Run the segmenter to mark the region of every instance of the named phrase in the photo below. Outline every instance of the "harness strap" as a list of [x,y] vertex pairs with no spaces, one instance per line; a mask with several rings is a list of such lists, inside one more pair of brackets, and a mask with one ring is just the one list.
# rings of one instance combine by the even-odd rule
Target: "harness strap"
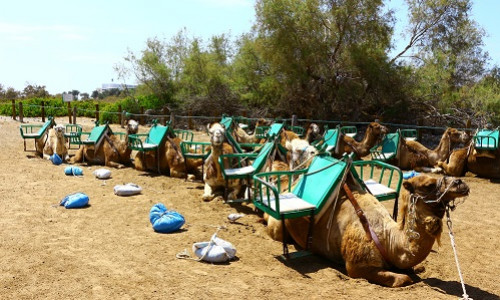
[[359,218],[364,230],[365,230],[366,236],[368,240],[372,240],[382,256],[385,262],[389,264],[390,260],[388,259],[388,255],[386,250],[380,242],[376,233],[372,230],[366,217],[363,211],[354,197],[347,183],[343,183],[343,188],[347,195],[350,201],[353,206],[358,217]]

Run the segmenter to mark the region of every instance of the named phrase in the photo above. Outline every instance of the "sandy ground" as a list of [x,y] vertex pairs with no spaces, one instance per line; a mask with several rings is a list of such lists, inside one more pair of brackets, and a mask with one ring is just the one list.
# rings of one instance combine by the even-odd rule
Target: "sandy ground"
[[[321,258],[312,256],[284,263],[276,257],[281,254],[282,246],[268,237],[258,215],[249,206],[224,204],[221,200],[206,203],[201,200],[203,184],[162,176],[155,176],[128,168],[117,170],[112,168],[112,178],[106,181],[98,181],[91,174],[99,166],[85,167],[83,179],[64,175],[64,165],[56,166],[48,161],[33,157],[33,152],[24,152],[18,122],[0,116],[0,299],[228,299],[392,299],[456,299],[463,294],[447,230],[443,232],[441,248],[435,247],[423,264],[425,269],[417,282],[407,287],[391,289],[369,283],[365,280],[348,278],[343,268]],[[460,263],[469,296],[475,299],[499,299],[500,287],[500,251],[499,246],[500,184],[469,176],[465,178],[471,189],[471,195],[451,214]],[[187,248],[190,253],[193,242],[208,241],[218,226],[226,226],[218,235],[234,244],[237,249],[237,259],[226,264],[214,264],[177,259],[176,254]],[[150,207],[159,202],[183,214],[186,222],[181,231],[171,234],[158,234],[153,231],[148,218]],[[67,195],[79,191],[90,196],[90,206],[84,209],[69,210],[56,205]],[[144,189],[141,195],[123,198],[113,195],[113,186],[130,182],[136,183]],[[248,214],[233,225],[227,221],[227,214],[241,212]],[[87,129],[91,128],[91,121],[79,119]],[[33,142],[28,140],[28,147],[33,150]],[[68,120],[60,118],[57,123],[64,123]]]

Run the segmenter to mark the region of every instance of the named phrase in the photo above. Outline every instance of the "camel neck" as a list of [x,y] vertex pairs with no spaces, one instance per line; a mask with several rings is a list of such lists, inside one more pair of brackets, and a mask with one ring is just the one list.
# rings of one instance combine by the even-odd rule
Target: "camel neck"
[[[389,239],[385,240],[390,258],[392,259],[391,263],[398,268],[403,269],[407,269],[412,267],[423,261],[428,255],[432,249],[434,243],[441,232],[442,224],[441,218],[426,212],[412,210],[409,198],[409,194],[404,193],[401,198],[405,197],[403,202],[408,203],[404,212],[402,211],[399,212],[398,223],[389,230]],[[438,230],[430,234],[426,229],[432,222]]]
[[438,153],[440,156],[441,157],[448,157],[446,156],[450,155],[451,147],[451,143],[449,135],[445,132],[442,137],[439,144],[438,145],[434,150],[434,152]]

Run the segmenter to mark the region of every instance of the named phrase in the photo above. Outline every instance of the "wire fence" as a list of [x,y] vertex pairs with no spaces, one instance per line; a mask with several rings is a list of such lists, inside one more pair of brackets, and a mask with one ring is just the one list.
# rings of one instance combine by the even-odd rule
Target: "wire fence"
[[[71,107],[69,102],[67,107],[59,106],[50,106],[43,104],[26,104],[23,108],[23,103],[19,101],[17,112],[15,103],[13,99],[12,104],[12,118],[23,122],[23,109],[29,108],[31,115],[36,114],[44,120],[46,116],[68,116],[68,123],[77,123],[77,117],[90,117],[102,121],[106,121],[123,125],[129,119],[133,119],[138,120],[140,124],[146,125],[156,118],[162,124],[169,122],[176,128],[189,129],[204,130],[208,123],[219,121],[221,116],[207,116],[177,115],[172,112],[169,115],[167,111],[159,114],[153,110],[145,110],[141,106],[140,113],[134,112],[121,111],[121,106],[118,106],[118,111],[99,110],[99,104],[95,104],[95,109],[83,108],[75,106]],[[306,127],[311,123],[315,123],[322,127],[333,128],[337,126],[356,126],[360,134],[357,136],[362,136],[365,129],[371,122],[363,122],[340,120],[299,119],[294,114],[289,118],[254,118],[242,116],[234,117],[237,122],[247,125],[248,130],[254,130],[255,124],[260,120],[264,120],[270,122],[282,122],[290,126],[299,126]],[[415,124],[401,124],[385,122],[378,122],[393,131],[397,129],[417,129],[419,137],[423,137],[433,144],[437,136],[443,133],[447,127],[424,126]],[[472,131],[474,129],[468,128],[458,128],[456,129]],[[425,134],[430,137],[425,138]]]

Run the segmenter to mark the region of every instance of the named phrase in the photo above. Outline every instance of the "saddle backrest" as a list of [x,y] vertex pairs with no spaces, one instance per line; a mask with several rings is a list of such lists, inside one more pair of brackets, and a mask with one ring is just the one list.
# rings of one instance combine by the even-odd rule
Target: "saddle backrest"
[[326,156],[316,156],[313,160],[307,171],[299,180],[292,193],[316,207],[315,213],[318,213],[322,208],[338,184],[342,179],[347,166],[346,162],[324,155]]

